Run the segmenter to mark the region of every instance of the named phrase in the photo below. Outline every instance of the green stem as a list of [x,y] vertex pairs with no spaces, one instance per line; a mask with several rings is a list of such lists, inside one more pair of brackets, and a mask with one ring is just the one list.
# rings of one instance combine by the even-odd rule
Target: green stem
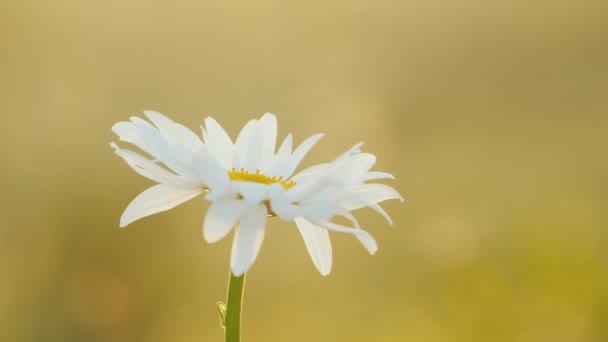
[[231,271],[230,276],[227,297],[227,302],[225,316],[225,342],[240,342],[240,325],[243,293],[245,277],[245,273],[237,278]]

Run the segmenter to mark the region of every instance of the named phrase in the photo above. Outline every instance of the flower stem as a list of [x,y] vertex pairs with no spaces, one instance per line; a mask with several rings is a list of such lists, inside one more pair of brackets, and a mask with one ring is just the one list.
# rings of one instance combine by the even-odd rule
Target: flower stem
[[240,342],[240,326],[243,292],[244,288],[245,274],[237,277],[230,271],[230,276],[228,288],[226,309],[225,314],[225,342]]

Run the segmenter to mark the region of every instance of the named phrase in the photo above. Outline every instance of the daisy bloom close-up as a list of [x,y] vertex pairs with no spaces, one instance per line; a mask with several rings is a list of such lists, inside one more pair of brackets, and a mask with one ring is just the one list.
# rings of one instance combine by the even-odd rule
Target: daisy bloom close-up
[[[208,243],[216,242],[235,229],[231,254],[231,271],[237,277],[248,271],[257,257],[265,235],[268,218],[274,217],[294,222],[302,237],[314,264],[322,275],[330,274],[332,262],[332,250],[329,235],[329,231],[354,235],[372,255],[377,251],[377,245],[373,237],[361,227],[350,211],[365,207],[378,211],[391,225],[391,218],[377,203],[391,199],[402,199],[398,192],[388,185],[369,182],[394,177],[390,174],[371,170],[376,160],[374,155],[361,152],[361,142],[330,162],[316,165],[294,173],[301,161],[322,136],[321,134],[311,136],[294,149],[292,134],[287,135],[277,150],[277,120],[273,114],[265,114],[258,120],[249,120],[233,142],[217,121],[210,117],[206,118],[202,130],[202,138],[184,126],[157,112],[145,111],[145,115],[151,122],[134,116],[130,121],[116,123],[112,129],[122,141],[135,145],[145,154],[122,148],[112,142],[115,153],[140,175],[158,183],[140,194],[128,205],[120,220],[121,228],[148,215],[168,210],[202,193],[211,204],[203,221],[203,236]],[[351,224],[344,226],[331,221],[336,217],[346,218]]]

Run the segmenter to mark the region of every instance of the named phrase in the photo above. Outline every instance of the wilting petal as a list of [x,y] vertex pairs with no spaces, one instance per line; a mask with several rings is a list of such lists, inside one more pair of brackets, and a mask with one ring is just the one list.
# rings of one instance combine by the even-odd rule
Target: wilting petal
[[246,272],[251,266],[255,260],[258,254],[264,238],[267,212],[265,204],[249,206],[240,220],[236,232],[233,243],[231,257],[231,268],[235,276],[239,276]]
[[146,190],[136,197],[129,205],[124,212],[120,220],[120,226],[123,227],[139,219],[153,214],[171,209],[201,193],[202,189],[198,188],[192,189],[180,189],[163,184],[159,184]]
[[310,255],[316,267],[323,276],[330,274],[332,263],[332,249],[328,232],[327,230],[313,224],[303,218],[296,218],[295,222],[301,234]]

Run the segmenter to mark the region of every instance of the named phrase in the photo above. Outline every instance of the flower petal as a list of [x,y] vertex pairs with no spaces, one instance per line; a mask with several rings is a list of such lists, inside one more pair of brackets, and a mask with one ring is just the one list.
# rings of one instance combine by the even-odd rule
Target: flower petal
[[372,154],[368,153],[358,153],[350,156],[340,163],[330,173],[340,179],[343,184],[350,184],[369,171],[376,161],[376,157]]
[[298,173],[290,179],[296,182],[298,182],[305,178],[315,176],[315,177],[319,176],[324,175],[331,164],[327,163],[322,163],[324,164],[320,164],[314,165],[305,169]]
[[193,165],[196,173],[202,184],[213,191],[221,193],[229,183],[229,176],[212,153],[205,147],[203,147],[193,156]]
[[289,133],[279,148],[279,150],[272,161],[272,165],[265,172],[269,175],[276,176],[280,176],[284,174],[291,162],[291,150],[293,142],[293,137]]
[[338,212],[344,211],[331,201],[327,199],[312,201],[309,203],[292,203],[289,199],[286,192],[282,186],[278,184],[273,184],[269,186],[268,198],[270,199],[270,207],[274,214],[284,220],[290,221],[298,217],[311,217],[319,219],[330,219]]
[[372,204],[367,205],[381,215],[386,219],[390,226],[393,226],[393,222],[389,215],[386,212],[381,206],[376,203],[372,203]]
[[120,140],[138,145],[138,148],[141,141],[139,131],[135,125],[131,122],[118,122],[112,126],[112,130],[115,134],[119,136]]
[[231,265],[232,271],[235,276],[239,276],[245,273],[251,266],[255,260],[258,254],[264,238],[267,212],[266,206],[262,204],[249,206],[241,218],[234,238],[231,254]]
[[128,206],[121,217],[120,222],[120,227],[124,227],[129,224],[139,219],[153,214],[171,209],[201,193],[202,189],[198,188],[192,189],[180,189],[163,184],[159,184],[146,190],[136,197]]
[[299,202],[305,199],[310,196],[314,196],[315,194],[319,194],[324,188],[332,184],[331,180],[325,177],[316,177],[305,180],[307,181],[302,181],[298,182],[295,186],[287,191],[287,196],[291,202]]
[[232,182],[236,184],[239,194],[241,194],[245,200],[253,204],[257,204],[268,198],[269,194],[269,185],[265,184],[258,183],[252,182],[245,182],[240,181],[236,182]]
[[230,232],[249,205],[247,202],[241,200],[221,199],[212,204],[209,209],[205,218],[203,226],[203,236],[208,243],[213,243],[218,241]]
[[272,167],[271,168],[268,172],[273,175],[272,171],[277,163],[287,158],[291,155],[292,151],[293,139],[292,134],[288,134],[286,138],[285,138],[278,151],[274,158]]
[[249,146],[255,142],[251,140],[254,134],[254,133],[258,128],[259,124],[257,120],[250,120],[241,130],[234,144],[235,148],[235,153],[233,159],[233,166],[237,169],[243,168],[247,168],[246,164],[247,156],[248,158]]
[[192,172],[190,164],[192,157],[192,152],[193,146],[187,149],[182,146],[181,148],[169,145],[168,141],[161,134],[158,129],[143,120],[139,119],[131,122],[120,122],[114,125],[111,129],[119,136],[121,141],[130,142],[163,163],[169,168],[185,178],[192,179],[196,179],[196,177]]
[[145,110],[144,113],[158,128],[160,132],[170,145],[179,145],[186,146],[194,150],[198,149],[203,143],[197,135],[188,128],[183,125],[177,123],[160,113],[150,110]]
[[284,178],[289,178],[293,173],[299,164],[306,155],[312,148],[323,136],[323,134],[318,134],[308,138],[302,143],[299,146],[293,153],[291,156],[282,158],[280,159],[276,159],[272,167],[272,174],[277,176],[281,176]]
[[359,181],[364,182],[369,180],[384,179],[393,179],[394,181],[395,177],[392,174],[384,172],[372,171],[373,172],[368,172],[363,175],[359,178]]
[[368,232],[358,229],[350,228],[342,226],[326,220],[320,220],[308,218],[310,222],[326,229],[332,231],[354,235],[362,244],[366,248],[371,255],[375,254],[378,248],[375,240]]
[[385,184],[364,184],[362,185],[354,186],[341,193],[339,197],[333,199],[347,210],[353,210],[368,206],[373,203],[377,203],[391,199],[399,199],[403,202],[403,199],[395,189]]
[[121,149],[115,144],[111,142],[111,147],[115,148],[115,153],[119,156],[134,170],[141,175],[156,182],[169,184],[178,187],[184,187],[189,188],[198,187],[198,184],[187,181],[183,179],[154,162],[139,154],[133,151],[125,149]]
[[196,134],[186,127],[177,123],[160,113],[153,111],[147,110],[143,112],[157,127],[167,142],[171,145],[180,145],[188,148],[194,151],[201,147],[203,144],[199,137]]
[[148,123],[140,123],[146,121],[140,120],[136,122],[118,122],[112,126],[112,131],[119,136],[120,140],[126,142],[133,144],[147,153],[160,160],[162,156],[168,154],[169,148],[168,144],[163,138],[158,130]]
[[217,158],[222,166],[228,171],[232,166],[234,151],[234,145],[228,135],[218,122],[209,116],[205,121],[206,132],[205,141],[210,150]]
[[303,215],[303,211],[301,207],[292,204],[289,199],[284,188],[280,185],[275,183],[269,186],[270,207],[273,213],[277,215],[281,219],[289,221],[295,218]]
[[254,172],[261,169],[263,165],[262,166],[263,155],[264,153],[261,142],[263,138],[263,131],[259,123],[252,133],[249,141],[245,148],[241,160],[241,167],[243,167],[251,172]]
[[323,276],[330,274],[332,263],[332,249],[328,231],[327,230],[313,224],[303,218],[295,218],[295,222],[301,234],[310,255],[316,267]]
[[266,113],[260,118],[259,123],[261,130],[261,139],[260,141],[261,149],[260,163],[258,167],[264,174],[269,168],[273,160],[276,146],[277,132],[277,121],[275,116],[270,113]]
[[332,163],[333,164],[338,164],[342,161],[350,157],[350,156],[361,152],[361,146],[363,146],[363,142],[359,142],[352,147],[347,151],[336,158]]
[[319,219],[324,219],[328,220],[330,219],[339,212],[339,208],[333,201],[327,200],[312,201],[314,202],[299,205],[303,208],[304,214],[301,216],[312,217]]

